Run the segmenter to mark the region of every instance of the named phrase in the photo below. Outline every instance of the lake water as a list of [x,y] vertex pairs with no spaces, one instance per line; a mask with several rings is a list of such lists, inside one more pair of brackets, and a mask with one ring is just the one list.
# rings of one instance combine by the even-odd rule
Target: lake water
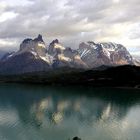
[[50,87],[38,85],[31,85],[9,84],[1,84],[0,87],[0,140],[70,140],[74,137],[77,136],[84,140],[140,140],[140,90],[116,89],[102,88],[72,87]]

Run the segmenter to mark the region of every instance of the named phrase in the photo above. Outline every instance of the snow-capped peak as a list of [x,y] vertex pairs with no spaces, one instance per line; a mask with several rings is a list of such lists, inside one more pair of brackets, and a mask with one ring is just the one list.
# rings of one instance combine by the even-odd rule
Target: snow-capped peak
[[79,45],[79,47],[78,51],[83,61],[89,65],[91,67],[93,67],[93,64],[96,68],[96,66],[105,65],[112,65],[133,64],[133,62],[132,57],[125,47],[122,45],[110,42],[108,43],[97,43],[97,44],[91,41],[87,42],[84,42]]

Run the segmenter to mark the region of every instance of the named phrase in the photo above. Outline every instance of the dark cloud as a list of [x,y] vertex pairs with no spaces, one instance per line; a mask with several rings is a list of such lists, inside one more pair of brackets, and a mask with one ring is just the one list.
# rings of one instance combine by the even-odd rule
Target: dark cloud
[[[138,0],[78,0],[29,0],[24,4],[19,4],[13,5],[5,2],[0,8],[0,15],[6,12],[10,12],[15,13],[15,17],[6,20],[0,23],[0,39],[13,39],[17,40],[17,47],[19,42],[23,39],[27,37],[34,37],[39,33],[43,34],[44,37],[48,44],[52,39],[59,38],[66,45],[75,47],[79,42],[84,41],[90,40],[105,41],[116,41],[124,44],[129,46],[125,40],[126,37],[130,41],[132,41],[139,38],[138,26],[133,26],[133,24],[140,24],[139,8],[140,10],[140,1]],[[19,0],[12,0],[16,3]],[[133,45],[138,45],[137,43]]]

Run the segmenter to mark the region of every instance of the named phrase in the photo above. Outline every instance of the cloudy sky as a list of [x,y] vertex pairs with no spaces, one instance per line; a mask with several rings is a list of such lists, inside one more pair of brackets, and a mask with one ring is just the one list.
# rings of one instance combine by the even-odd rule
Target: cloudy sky
[[57,38],[66,46],[76,47],[81,41],[86,41],[91,40],[95,42],[113,42],[120,43],[124,45],[132,52],[136,53],[140,52],[140,0],[0,0],[0,50],[6,50],[17,49],[21,41],[25,38],[29,37],[33,38],[39,34],[39,33],[43,35],[44,39],[47,44],[53,39]]

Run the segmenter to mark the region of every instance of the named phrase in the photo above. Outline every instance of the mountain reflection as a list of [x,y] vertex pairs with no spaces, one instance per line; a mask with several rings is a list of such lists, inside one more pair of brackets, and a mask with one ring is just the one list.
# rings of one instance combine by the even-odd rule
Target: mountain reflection
[[[104,93],[103,90],[95,89],[87,89],[79,88],[81,89],[76,88],[72,89],[73,88],[62,88],[54,89],[44,88],[44,91],[40,88],[34,89],[31,93],[29,89],[25,91],[25,87],[23,91],[23,93],[16,93],[16,97],[24,94],[22,101],[18,102],[13,98],[13,102],[10,98],[9,100],[10,100],[12,104],[20,104],[19,106],[15,105],[19,114],[20,119],[25,123],[32,123],[39,127],[40,127],[45,124],[46,125],[55,125],[63,123],[70,119],[74,120],[82,124],[87,125],[93,125],[93,123],[102,121],[119,120],[123,119],[127,114],[128,110],[140,100],[139,96],[138,91],[133,92],[133,96],[134,97],[130,96],[131,92],[131,90],[130,90],[126,92],[128,94],[125,94],[125,89],[124,91],[120,90],[116,90],[112,89],[113,90],[104,89]],[[134,98],[135,100],[132,99]]]
[[46,98],[34,103],[35,104],[31,105],[29,114],[34,117],[34,119],[38,125],[44,124],[43,123],[44,118],[49,124],[54,123],[52,124],[57,124],[65,122],[68,119],[74,119],[79,122],[89,125],[97,121],[108,121],[111,119],[122,119],[127,113],[127,112],[131,106],[125,107],[121,106],[118,104],[112,103],[109,101],[104,101],[103,99],[95,97],[90,98],[86,97],[81,98],[79,97],[61,99],[57,98],[53,97]]

